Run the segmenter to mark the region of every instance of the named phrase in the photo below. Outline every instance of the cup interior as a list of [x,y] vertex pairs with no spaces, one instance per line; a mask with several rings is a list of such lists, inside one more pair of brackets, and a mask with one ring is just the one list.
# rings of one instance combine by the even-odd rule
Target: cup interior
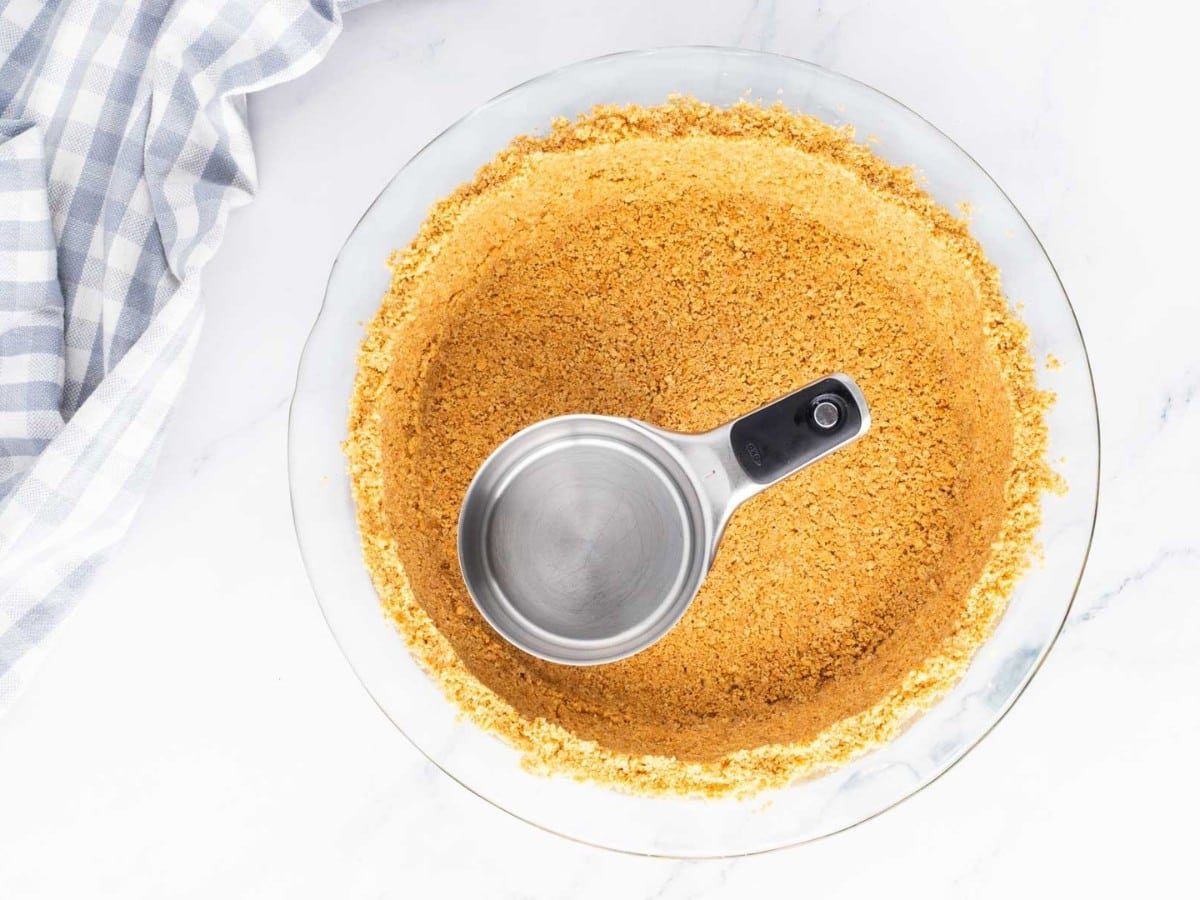
[[566,663],[587,664],[628,656],[659,639],[677,621],[699,588],[704,572],[705,525],[695,492],[688,477],[669,452],[624,420],[595,416],[574,416],[540,422],[503,443],[485,462],[467,492],[459,522],[459,558],[467,588],[483,616],[505,639],[536,656]]

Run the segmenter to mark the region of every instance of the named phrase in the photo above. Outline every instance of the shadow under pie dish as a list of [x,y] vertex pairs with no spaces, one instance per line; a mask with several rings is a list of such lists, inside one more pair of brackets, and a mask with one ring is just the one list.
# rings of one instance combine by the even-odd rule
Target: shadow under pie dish
[[[738,796],[802,791],[872,756],[963,679],[1025,575],[1043,518],[1042,492],[1058,482],[1048,463],[1055,411],[1034,354],[1045,352],[1008,300],[1016,299],[966,222],[927,194],[918,174],[885,161],[837,124],[760,102],[710,104],[682,95],[665,102],[605,105],[516,139],[429,212],[414,239],[394,244],[390,284],[358,357],[347,450],[365,558],[380,598],[419,662],[470,721],[504,737],[533,771],[573,775],[636,793]],[[704,430],[829,371],[848,371],[870,401],[875,426],[859,443],[755,498],[734,516],[704,588],[680,623],[659,643],[627,660],[598,667],[564,667],[527,656],[496,637],[478,616],[456,570],[454,528],[463,493],[479,464],[504,437],[542,418],[576,412],[632,416],[678,431]],[[737,59],[773,66],[777,58],[746,54]],[[829,74],[794,63],[818,83]],[[980,195],[961,192],[980,212]]]

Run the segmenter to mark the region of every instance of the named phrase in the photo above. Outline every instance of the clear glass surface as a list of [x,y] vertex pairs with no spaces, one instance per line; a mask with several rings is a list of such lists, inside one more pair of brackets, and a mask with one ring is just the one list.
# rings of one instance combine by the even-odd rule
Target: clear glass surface
[[[1086,351],[1069,301],[1037,238],[1005,194],[963,150],[912,111],[870,87],[805,62],[763,53],[713,48],[677,48],[625,53],[586,61],[539,77],[488,102],[445,131],[402,168],[363,216],[332,267],[323,307],[302,356],[289,424],[289,469],[295,526],[309,578],[334,636],[367,690],[400,730],[444,772],[481,797],[527,822],[583,842],[634,853],[684,857],[742,855],[795,844],[846,829],[887,809],[935,780],[982,738],[1008,710],[1041,664],[1069,611],[1087,555],[1095,517],[1099,458],[1098,414]],[[1044,521],[1039,537],[1046,556],[1021,581],[1002,620],[955,689],[891,743],[837,770],[744,800],[630,796],[593,784],[533,775],[520,767],[517,751],[463,719],[411,657],[381,608],[363,562],[343,452],[358,343],[390,282],[385,257],[414,236],[430,205],[468,179],[516,134],[544,131],[554,116],[572,117],[598,103],[659,104],[674,92],[725,106],[748,93],[836,124],[852,123],[861,137],[876,136],[875,151],[893,164],[912,165],[928,179],[927,190],[945,206],[967,201],[973,209],[971,230],[1002,273],[1004,290],[1032,330],[1034,358],[1040,362],[1051,352],[1064,364],[1053,372],[1039,366],[1038,382],[1059,396],[1049,416],[1051,459],[1070,484],[1068,494],[1043,499]]]

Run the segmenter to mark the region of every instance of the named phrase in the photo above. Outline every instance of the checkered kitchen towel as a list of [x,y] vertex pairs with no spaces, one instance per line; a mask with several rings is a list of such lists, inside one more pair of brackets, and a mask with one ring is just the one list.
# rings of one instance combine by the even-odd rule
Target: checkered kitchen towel
[[340,30],[340,13],[360,0],[0,0],[0,712],[13,700],[47,636],[76,601],[93,570],[125,530],[143,494],[167,417],[183,381],[201,324],[199,273],[219,244],[230,209],[247,202],[257,181],[245,117],[245,94],[302,74],[318,62]]

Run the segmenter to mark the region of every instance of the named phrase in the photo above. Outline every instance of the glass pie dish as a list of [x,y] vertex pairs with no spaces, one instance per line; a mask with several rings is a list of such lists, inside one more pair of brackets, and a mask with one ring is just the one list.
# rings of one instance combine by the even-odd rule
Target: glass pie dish
[[[926,786],[955,763],[1001,719],[1039,667],[1068,613],[1087,557],[1096,511],[1099,445],[1095,399],[1087,355],[1071,306],[1037,238],[1004,193],[964,151],[910,109],[862,84],[805,62],[765,53],[714,48],[677,48],[625,53],[590,60],[541,76],[486,103],[438,136],[402,168],[362,217],[331,270],[324,304],[303,353],[290,415],[289,472],[295,525],[306,568],[329,627],[358,676],[384,712],[429,759],[469,790],[525,821],[579,841],[633,853],[688,857],[743,855],[808,841],[849,827],[888,808]],[[942,205],[971,204],[971,231],[1001,272],[1005,292],[1031,330],[1034,360],[1056,357],[1062,365],[1038,368],[1038,384],[1058,396],[1048,416],[1051,460],[1070,486],[1066,495],[1046,495],[1038,541],[1045,554],[1021,579],[996,630],[978,651],[963,679],[892,742],[829,772],[742,800],[627,795],[596,784],[534,774],[521,767],[519,752],[467,720],[414,661],[381,607],[363,560],[343,450],[362,324],[372,318],[389,283],[387,254],[411,241],[431,205],[466,181],[516,135],[544,132],[555,117],[571,117],[600,103],[659,105],[671,94],[686,94],[719,106],[759,96],[877,140],[873,150],[893,165],[911,165],[927,180],[923,187]]]

